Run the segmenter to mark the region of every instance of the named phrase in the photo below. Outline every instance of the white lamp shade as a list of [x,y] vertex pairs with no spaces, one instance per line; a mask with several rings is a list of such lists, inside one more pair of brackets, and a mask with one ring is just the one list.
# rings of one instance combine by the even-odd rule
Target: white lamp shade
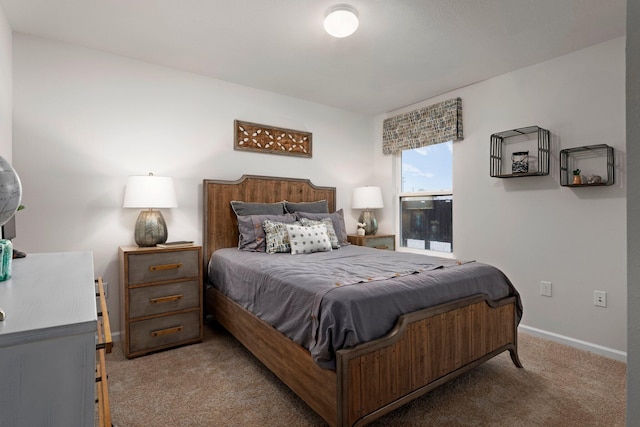
[[355,209],[376,209],[384,207],[382,195],[381,188],[376,186],[369,186],[367,187],[359,187],[354,189],[353,193],[352,208]]
[[331,9],[324,20],[324,28],[331,36],[339,38],[347,37],[352,34],[357,30],[359,23],[356,11],[352,7],[345,5],[341,5]]
[[174,208],[178,206],[174,187],[173,179],[169,177],[165,177],[150,175],[145,176],[129,176],[125,192],[123,208],[139,208],[148,209],[155,208]]

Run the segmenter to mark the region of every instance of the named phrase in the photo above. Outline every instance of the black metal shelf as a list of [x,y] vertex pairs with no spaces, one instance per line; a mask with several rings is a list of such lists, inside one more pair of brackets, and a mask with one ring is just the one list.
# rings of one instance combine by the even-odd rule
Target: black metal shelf
[[505,174],[495,175],[492,177],[501,178],[515,178],[520,177],[537,176],[548,175],[548,173],[536,172],[527,172],[523,173],[515,173]]
[[[609,186],[615,184],[615,167],[614,148],[606,144],[597,144],[595,145],[583,146],[560,150],[560,182],[561,186],[570,187],[586,187]],[[590,183],[573,184],[569,177],[573,174],[569,170],[577,168],[577,164],[580,159],[599,157],[603,157],[606,156],[606,166],[607,174],[606,179],[602,176],[602,181],[598,183]]]
[[[513,178],[549,175],[550,141],[550,132],[538,126],[530,126],[491,134],[490,161],[490,176],[498,178]],[[503,149],[509,138],[526,135],[537,133],[537,170],[525,172],[513,173],[503,173]]]

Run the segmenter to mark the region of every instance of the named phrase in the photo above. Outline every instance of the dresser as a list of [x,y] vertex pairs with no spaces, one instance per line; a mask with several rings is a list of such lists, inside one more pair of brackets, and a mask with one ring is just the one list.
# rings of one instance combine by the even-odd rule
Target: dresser
[[134,246],[119,247],[121,307],[121,329],[124,355],[128,358],[140,356],[152,352],[202,341],[203,333],[202,274],[202,249],[199,245],[175,248],[142,248]]
[[94,426],[95,409],[96,347],[97,316],[92,253],[88,252],[70,252],[68,253],[28,254],[27,258],[13,259],[13,278],[0,283],[0,305],[6,313],[5,321],[0,321],[0,425],[4,427],[23,426]]
[[347,237],[349,242],[354,245],[370,247],[380,249],[384,249],[394,251],[395,249],[395,235],[366,235],[362,236],[358,235],[348,235]]

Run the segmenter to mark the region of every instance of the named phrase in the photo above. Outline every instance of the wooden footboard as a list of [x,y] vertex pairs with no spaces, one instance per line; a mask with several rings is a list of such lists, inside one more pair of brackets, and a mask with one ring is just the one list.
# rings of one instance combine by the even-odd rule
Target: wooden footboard
[[337,371],[321,369],[312,359],[309,352],[216,290],[209,289],[207,301],[208,312],[215,314],[216,320],[230,332],[303,400],[332,426],[363,425],[428,392],[506,350],[510,352],[515,365],[521,367],[517,354],[517,323],[514,296],[496,302],[487,301],[486,297],[479,295],[400,316],[395,328],[383,338],[348,349],[337,351]]
[[339,389],[339,425],[362,425],[420,396],[508,349],[516,366],[522,367],[517,357],[515,297],[506,298],[496,303],[489,302],[484,296],[474,296],[450,303],[408,314],[401,317],[393,331],[383,338],[350,349],[338,351],[337,377],[341,383]]

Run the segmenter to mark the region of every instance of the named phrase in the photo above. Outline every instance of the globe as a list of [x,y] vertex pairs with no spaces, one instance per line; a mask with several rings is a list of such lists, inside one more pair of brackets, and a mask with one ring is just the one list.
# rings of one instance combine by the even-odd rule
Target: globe
[[11,165],[4,158],[0,156],[0,226],[3,225],[12,218],[20,205],[21,201],[22,189],[20,180],[17,174]]

